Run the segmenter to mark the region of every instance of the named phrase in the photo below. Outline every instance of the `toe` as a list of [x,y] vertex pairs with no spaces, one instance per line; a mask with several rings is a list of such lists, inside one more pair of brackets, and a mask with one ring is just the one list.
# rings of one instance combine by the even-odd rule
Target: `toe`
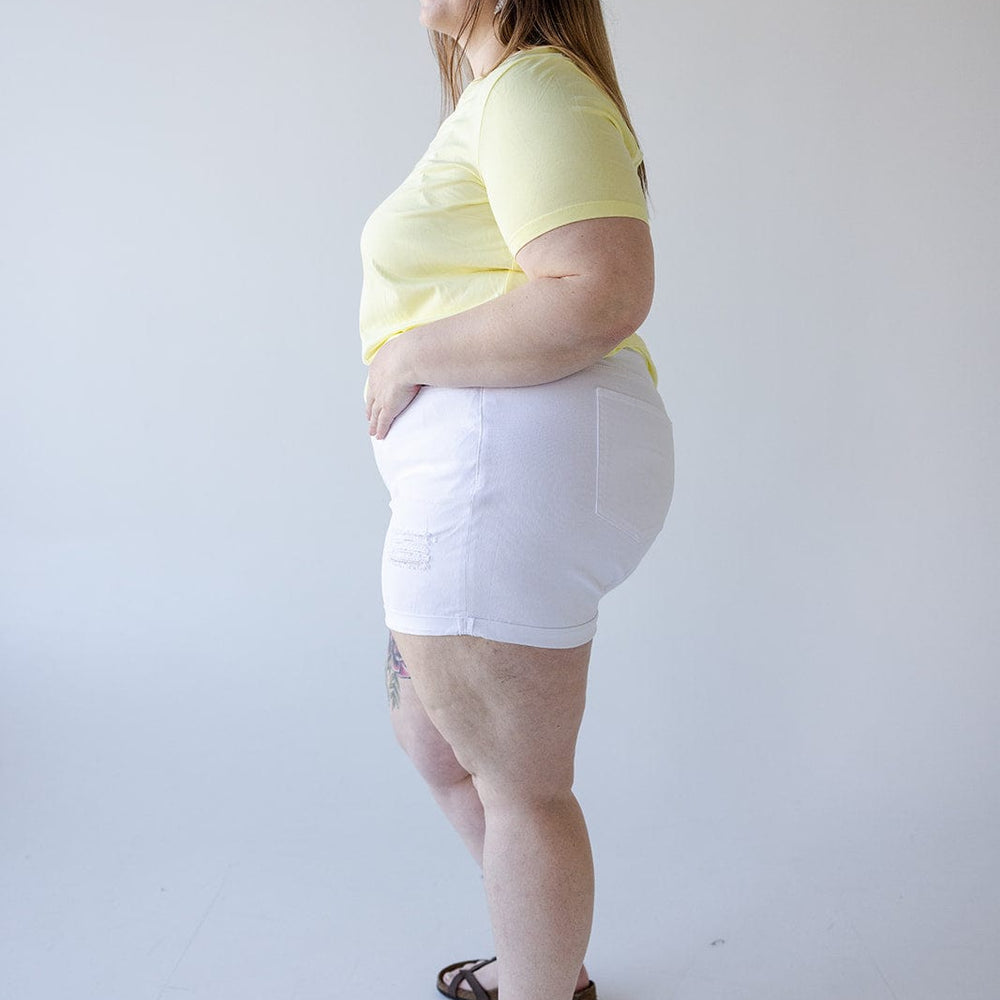
[[[473,974],[486,991],[497,988],[497,977],[495,959],[488,960],[486,964],[482,964],[484,960],[478,959],[468,961],[442,975],[443,982],[447,986],[451,984],[455,977],[465,970],[480,966]],[[459,983],[459,989],[469,989],[467,978]]]

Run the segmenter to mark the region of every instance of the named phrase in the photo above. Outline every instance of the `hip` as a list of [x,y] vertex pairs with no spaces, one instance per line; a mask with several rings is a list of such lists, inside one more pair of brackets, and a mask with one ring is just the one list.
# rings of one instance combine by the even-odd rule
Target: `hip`
[[561,379],[539,385],[519,387],[423,387],[381,440],[371,438],[377,467],[394,503],[504,505],[515,518],[519,513],[551,523],[580,526],[597,521],[638,543],[648,543],[661,528],[673,491],[673,426],[643,357],[628,348]]

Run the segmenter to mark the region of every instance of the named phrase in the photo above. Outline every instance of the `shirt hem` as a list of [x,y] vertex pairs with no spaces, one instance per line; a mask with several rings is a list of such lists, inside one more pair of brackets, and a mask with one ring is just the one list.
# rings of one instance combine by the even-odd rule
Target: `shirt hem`
[[547,232],[573,222],[599,218],[618,217],[636,218],[648,223],[648,212],[646,206],[627,201],[602,200],[582,203],[564,207],[533,220],[523,225],[511,235],[507,242],[514,257],[530,241]]

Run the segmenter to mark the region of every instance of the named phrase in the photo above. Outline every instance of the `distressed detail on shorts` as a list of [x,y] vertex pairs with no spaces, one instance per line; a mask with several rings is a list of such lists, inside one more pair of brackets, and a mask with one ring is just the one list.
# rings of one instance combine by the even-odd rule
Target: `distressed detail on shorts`
[[393,531],[389,541],[388,556],[389,561],[395,565],[406,568],[424,570],[428,569],[430,565],[430,546],[431,536],[429,532],[424,532],[401,530]]

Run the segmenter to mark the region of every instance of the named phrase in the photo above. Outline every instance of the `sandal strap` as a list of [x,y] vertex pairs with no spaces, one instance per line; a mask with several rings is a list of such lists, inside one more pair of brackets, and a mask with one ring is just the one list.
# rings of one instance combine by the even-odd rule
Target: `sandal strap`
[[476,977],[474,973],[483,967],[495,961],[497,957],[482,960],[467,969],[458,970],[448,986],[448,995],[453,998],[459,998],[458,990],[463,980],[468,984],[476,1000],[490,1000],[489,994]]

